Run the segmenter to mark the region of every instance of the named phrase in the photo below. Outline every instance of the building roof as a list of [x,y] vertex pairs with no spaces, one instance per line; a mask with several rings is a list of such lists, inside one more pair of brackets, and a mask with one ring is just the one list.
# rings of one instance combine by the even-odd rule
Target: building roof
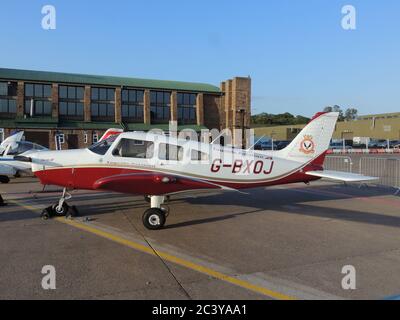
[[122,86],[138,88],[161,89],[185,91],[215,93],[221,93],[221,89],[213,85],[201,83],[181,82],[177,81],[157,80],[133,78],[96,75],[77,74],[52,72],[25,70],[15,69],[0,68],[0,79],[11,80],[36,81],[45,82],[67,83],[74,84],[99,85],[110,86]]
[[358,116],[358,119],[362,120],[364,119],[381,118],[399,118],[400,116],[400,112],[396,112],[392,113],[388,113],[376,114],[364,115]]

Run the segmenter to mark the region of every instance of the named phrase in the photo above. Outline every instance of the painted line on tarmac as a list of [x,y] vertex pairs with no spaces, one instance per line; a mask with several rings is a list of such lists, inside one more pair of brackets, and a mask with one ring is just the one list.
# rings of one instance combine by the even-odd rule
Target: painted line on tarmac
[[[158,256],[167,261],[212,277],[228,283],[232,284],[277,300],[297,300],[294,296],[275,291],[239,278],[234,276],[229,275],[213,269],[185,259],[176,256],[167,252],[156,250],[156,253],[148,246],[101,229],[93,225],[93,224],[80,222],[76,220],[70,220],[63,218],[55,218],[56,221],[90,233],[141,252],[154,256]],[[38,207],[18,200],[13,199],[8,201],[26,209],[35,212],[42,209]],[[291,291],[296,291],[293,289],[288,289]]]

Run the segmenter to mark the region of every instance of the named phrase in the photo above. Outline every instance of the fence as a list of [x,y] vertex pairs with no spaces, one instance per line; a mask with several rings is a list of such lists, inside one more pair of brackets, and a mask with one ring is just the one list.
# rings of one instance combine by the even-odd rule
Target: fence
[[351,158],[352,157],[344,156],[330,156],[325,158],[324,169],[346,172],[356,172],[367,176],[371,176],[379,178],[374,184],[392,187],[397,189],[396,193],[400,193],[400,159],[392,158],[366,157],[361,157],[355,164]]
[[324,167],[327,170],[332,170],[346,172],[352,172],[353,170],[353,163],[351,158],[350,157],[342,156],[330,156],[325,158]]
[[359,165],[359,173],[365,175],[379,177],[377,184],[387,186],[393,187],[400,190],[400,160],[392,158],[377,158],[361,157]]

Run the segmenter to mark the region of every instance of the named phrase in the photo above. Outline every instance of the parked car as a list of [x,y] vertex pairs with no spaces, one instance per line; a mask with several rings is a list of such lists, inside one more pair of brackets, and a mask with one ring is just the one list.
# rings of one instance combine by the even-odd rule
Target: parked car
[[277,150],[277,145],[274,141],[273,145],[271,140],[261,140],[263,141],[259,141],[254,147],[255,150]]
[[285,140],[281,141],[276,141],[276,146],[277,150],[281,150],[287,147],[291,142],[290,140]]
[[400,140],[390,140],[389,143],[389,148],[393,149],[397,149],[400,148]]
[[387,148],[387,140],[381,139],[377,139],[379,140],[370,140],[369,145],[368,143],[368,148],[376,148],[380,149],[383,148]]
[[343,145],[343,142],[331,142],[329,149],[334,150],[345,150],[352,149],[352,146],[348,145]]

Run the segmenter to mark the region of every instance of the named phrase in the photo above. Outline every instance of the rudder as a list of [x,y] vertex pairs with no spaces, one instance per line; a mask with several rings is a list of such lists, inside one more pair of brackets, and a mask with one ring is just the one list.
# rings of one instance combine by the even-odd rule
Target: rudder
[[317,113],[306,126],[287,147],[279,152],[279,156],[292,159],[298,161],[305,162],[318,157],[326,151],[329,147],[338,117],[339,113],[335,112],[323,113]]

